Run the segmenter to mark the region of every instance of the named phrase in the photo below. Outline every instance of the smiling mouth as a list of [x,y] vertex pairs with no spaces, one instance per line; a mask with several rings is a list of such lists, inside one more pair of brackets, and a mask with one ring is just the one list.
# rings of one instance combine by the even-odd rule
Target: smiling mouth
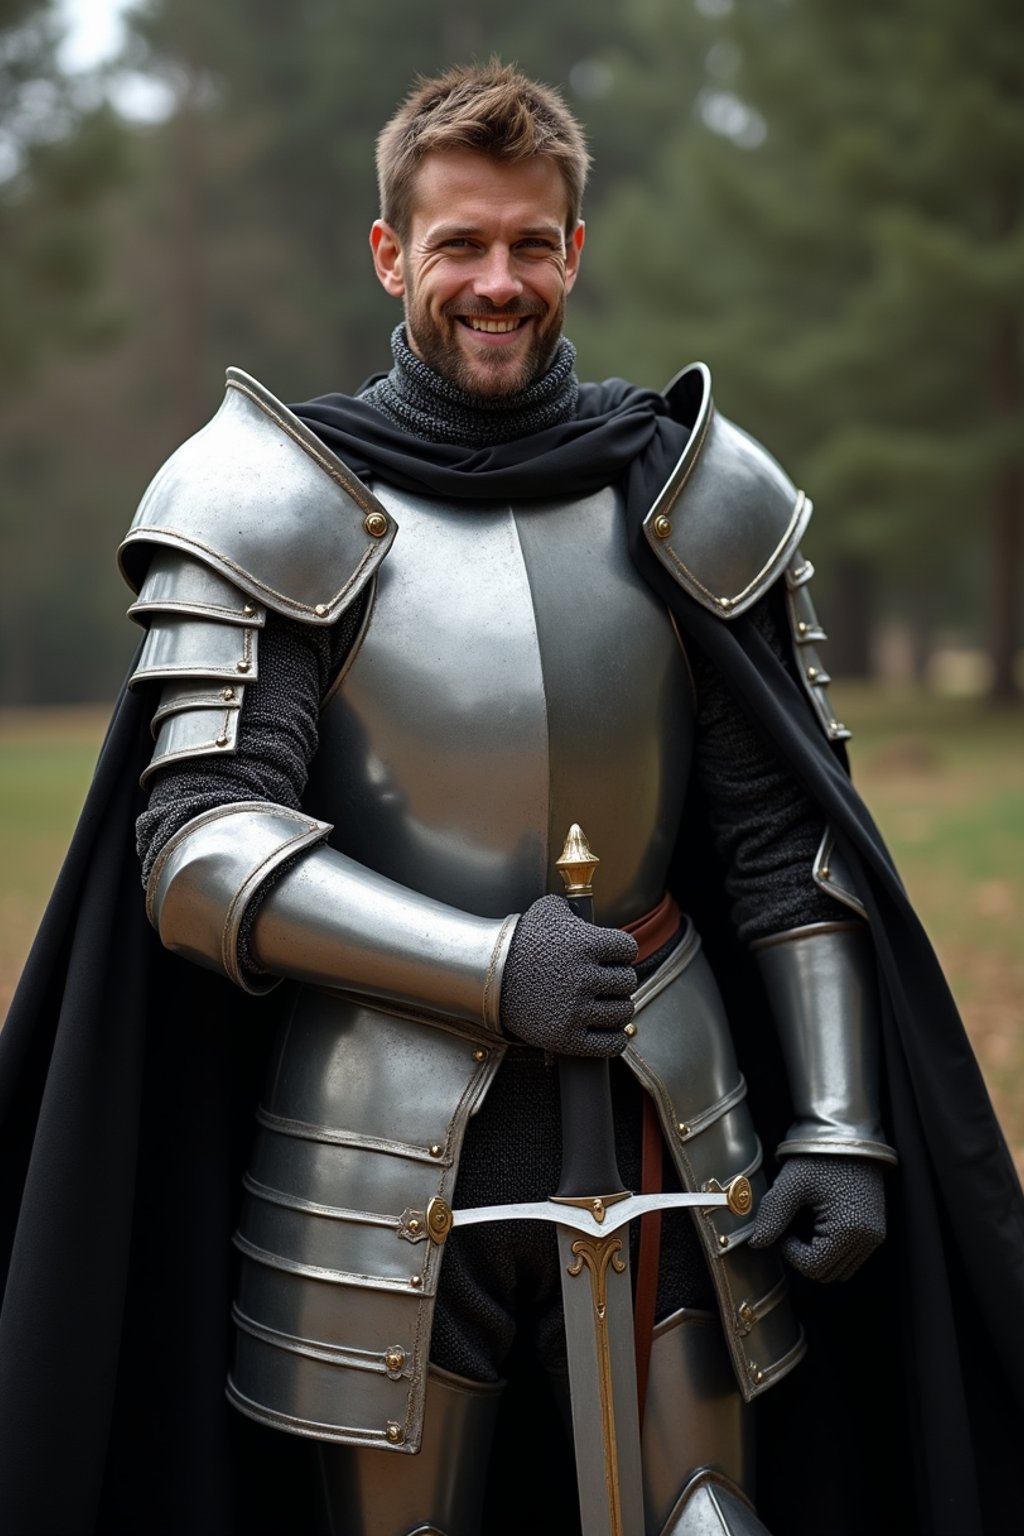
[[526,315],[509,319],[491,319],[479,316],[470,315],[457,317],[463,326],[473,331],[491,334],[507,334],[522,328],[531,317]]

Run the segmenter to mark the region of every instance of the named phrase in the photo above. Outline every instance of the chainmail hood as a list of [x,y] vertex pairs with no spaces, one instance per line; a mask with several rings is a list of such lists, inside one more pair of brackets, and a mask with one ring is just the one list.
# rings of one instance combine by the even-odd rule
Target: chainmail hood
[[576,413],[580,387],[575,372],[576,349],[566,337],[560,338],[551,367],[524,389],[499,399],[481,399],[449,381],[413,353],[407,342],[404,325],[397,325],[390,339],[395,363],[391,371],[362,391],[358,398],[376,408],[390,421],[419,438],[433,442],[483,447],[520,438],[572,420]]

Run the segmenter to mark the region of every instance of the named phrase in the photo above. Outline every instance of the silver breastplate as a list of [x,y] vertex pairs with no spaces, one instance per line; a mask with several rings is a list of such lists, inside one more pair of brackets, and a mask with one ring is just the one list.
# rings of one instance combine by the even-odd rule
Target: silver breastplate
[[662,895],[684,796],[692,743],[692,690],[686,663],[669,617],[629,562],[620,497],[610,488],[578,501],[513,505],[447,503],[375,486],[375,492],[400,523],[398,537],[381,570],[368,626],[322,714],[321,742],[304,805],[334,825],[339,849],[406,886],[484,917],[522,909],[556,885],[553,866],[571,822],[580,822],[601,859],[597,889],[599,921],[616,926],[639,917]]

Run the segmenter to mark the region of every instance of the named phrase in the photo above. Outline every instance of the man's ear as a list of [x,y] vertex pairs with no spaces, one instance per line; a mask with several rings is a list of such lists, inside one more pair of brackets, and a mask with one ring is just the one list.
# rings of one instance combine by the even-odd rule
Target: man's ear
[[571,290],[575,283],[579,267],[580,257],[585,240],[585,224],[581,219],[575,227],[567,242],[565,287],[567,293]]
[[377,219],[372,225],[369,237],[376,275],[387,293],[394,297],[404,297],[405,289],[401,243],[395,230],[385,220]]

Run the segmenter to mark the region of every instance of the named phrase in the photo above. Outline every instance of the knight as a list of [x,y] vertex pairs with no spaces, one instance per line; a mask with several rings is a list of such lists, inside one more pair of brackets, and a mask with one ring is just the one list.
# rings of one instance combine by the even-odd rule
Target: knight
[[[337,1533],[478,1532],[503,1368],[516,1330],[529,1330],[560,1401],[568,1395],[558,1281],[549,1234],[498,1229],[431,1240],[427,1212],[439,1200],[465,1205],[545,1197],[556,1186],[560,1146],[552,1064],[560,1054],[611,1056],[626,1181],[641,1187],[644,1105],[673,1180],[689,1191],[747,1176],[758,1214],[721,1211],[664,1226],[645,1407],[647,1530],[682,1535],[704,1529],[713,1510],[728,1531],[755,1532],[748,1405],[788,1373],[805,1351],[774,1240],[808,1209],[820,1230],[788,1244],[798,1267],[824,1281],[852,1273],[884,1233],[883,1168],[896,1160],[879,1116],[875,982],[868,929],[823,817],[760,743],[711,665],[684,638],[629,553],[630,512],[660,572],[721,625],[746,620],[803,685],[802,703],[827,742],[847,736],[830,709],[801,543],[812,507],[766,450],[715,410],[709,369],[693,364],[659,397],[578,386],[561,319],[583,247],[580,133],[555,98],[506,70],[454,73],[420,89],[380,138],[381,211],[371,237],[378,278],[405,306],[392,372],[352,402],[319,401],[293,412],[235,367],[219,414],[167,462],[145,494],[120,555],[146,635],[131,685],[153,687],[155,744],[140,832],[148,914],[166,947],[256,993],[289,979],[234,1242],[241,1254],[229,1399],[253,1420],[318,1440]],[[714,823],[741,939],[757,957],[788,1069],[792,1112],[772,1193],[725,1009],[697,927],[672,888],[692,776]],[[338,444],[337,418],[354,409],[400,438],[403,454],[500,452],[532,470],[522,489],[461,467],[459,487],[413,485],[382,456],[359,476]],[[565,828],[580,819],[601,851],[600,927],[587,927],[551,892]],[[627,458],[608,441],[643,414],[654,445]],[[539,475],[545,460],[584,447],[590,464]]]
[[[1024,1360],[1009,1320],[1019,1314],[1024,1202],[958,1014],[886,849],[847,773],[847,729],[832,708],[806,549],[812,504],[767,449],[717,409],[709,366],[690,362],[664,390],[578,380],[563,317],[584,250],[585,138],[557,92],[494,60],[419,81],[378,138],[380,213],[369,236],[377,279],[403,307],[390,369],[358,390],[288,405],[236,366],[214,418],[170,457],[148,487],[118,555],[143,635],[54,901],[0,1041],[0,1130],[12,1199],[0,1203],[5,1289],[0,1317],[0,1508],[19,1532],[330,1530],[333,1536],[501,1536],[514,1529],[578,1529],[572,1479],[535,1473],[578,1409],[555,1233],[541,1220],[459,1223],[459,1213],[548,1201],[565,1151],[559,1085],[566,1063],[607,1062],[618,1172],[648,1213],[629,1227],[644,1536],[861,1536],[868,1528],[988,1536],[1011,1528]],[[601,858],[592,923],[559,896],[558,853],[577,822]],[[52,1477],[54,1404],[74,1426]]]

